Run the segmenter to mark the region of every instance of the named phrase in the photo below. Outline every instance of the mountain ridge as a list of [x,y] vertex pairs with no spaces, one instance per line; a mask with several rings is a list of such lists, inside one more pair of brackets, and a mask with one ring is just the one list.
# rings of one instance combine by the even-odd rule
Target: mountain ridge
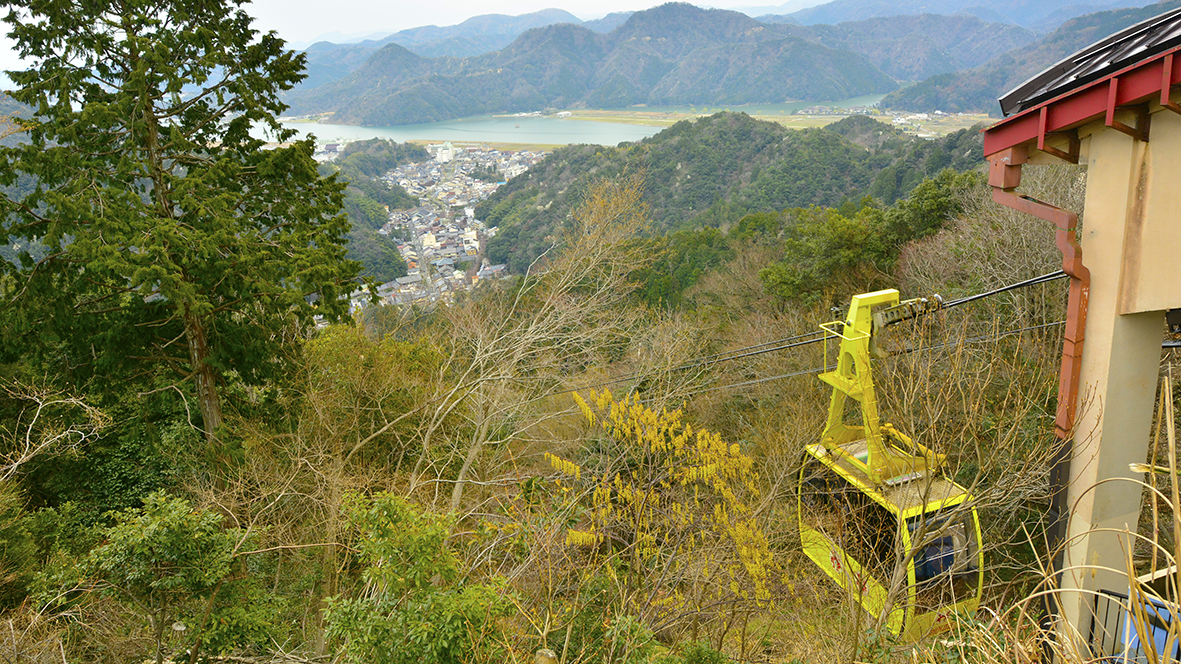
[[555,151],[531,170],[509,181],[475,209],[478,218],[500,229],[488,247],[490,260],[507,263],[512,271],[523,272],[544,249],[595,180],[642,172],[647,185],[644,192],[654,235],[679,230],[727,226],[750,212],[776,212],[795,207],[834,206],[868,196],[887,204],[905,195],[923,179],[949,167],[961,171],[982,163],[982,137],[973,128],[933,141],[922,140],[864,116],[853,116],[823,128],[792,130],[739,113],[722,112],[692,121],[682,121],[647,139],[614,147],[571,145]]
[[940,74],[888,95],[878,104],[881,108],[913,111],[986,112],[999,117],[1000,111],[997,100],[1001,95],[1057,62],[1085,47],[1125,28],[1174,8],[1181,7],[1181,0],[1162,0],[1157,3],[1141,7],[1098,12],[1071,19],[1049,35],[1032,44],[1006,52],[980,66],[954,74]]
[[503,50],[471,58],[412,58],[410,51],[390,43],[344,80],[313,89],[293,92],[289,97],[292,114],[334,113],[333,122],[366,125],[407,124],[442,120],[486,113],[531,111],[551,107],[617,107],[638,104],[747,103],[837,99],[891,91],[895,81],[859,54],[827,47],[794,34],[794,27],[766,25],[735,11],[702,9],[683,3],[671,3],[631,15],[624,24],[604,36],[574,24],[558,24],[527,30]]
[[397,44],[423,57],[471,57],[503,49],[527,29],[562,23],[576,24],[601,33],[608,32],[624,22],[634,12],[615,12],[591,21],[582,21],[568,11],[550,8],[520,15],[490,14],[475,16],[453,26],[421,26],[407,29],[375,39],[367,39],[359,42],[337,43],[320,40],[303,49],[308,58],[308,76],[300,87],[310,88],[342,79],[357,68],[366,59],[388,44]]
[[[696,23],[661,6],[641,13],[631,13],[612,31],[605,34],[596,50],[609,49],[605,71],[597,73],[587,85],[592,89],[603,88],[585,99],[587,105],[650,103],[643,91],[656,85],[656,71],[667,75],[691,48],[741,45],[735,55],[739,60],[752,58],[750,44],[774,39],[795,39],[840,51],[849,51],[865,57],[871,64],[896,80],[921,80],[940,73],[973,67],[1034,38],[1031,32],[1017,26],[991,23],[966,15],[951,16],[930,14],[805,27],[783,22],[769,23],[734,11],[697,9]],[[345,79],[376,53],[373,41],[360,45],[315,44],[307,49],[309,77],[291,97],[296,100],[317,95],[308,91]],[[490,68],[504,68],[491,52],[443,65],[444,59],[438,59],[440,71],[455,73],[456,68],[483,56]],[[521,34],[522,44],[508,43],[500,50],[512,49],[508,58],[520,57],[531,38]],[[845,67],[864,70],[864,64],[845,62]],[[600,20],[623,20],[622,12]],[[428,57],[411,46],[402,46],[422,57]],[[721,66],[716,53],[711,56],[713,66]],[[837,95],[843,88],[839,85],[830,91]],[[558,24],[542,27],[558,30]],[[733,97],[723,103],[738,103]],[[701,62],[689,68],[706,66]]]
[[854,20],[927,13],[952,14],[957,12],[982,13],[986,16],[1001,16],[1013,23],[1029,29],[1040,26],[1044,29],[1053,29],[1066,20],[1097,11],[1142,6],[1142,0],[1113,0],[1094,2],[1079,2],[1075,0],[1039,0],[1033,3],[1026,0],[995,0],[987,6],[981,6],[978,0],[943,0],[937,3],[926,0],[834,0],[827,3],[793,12],[785,15],[802,25],[833,24]]

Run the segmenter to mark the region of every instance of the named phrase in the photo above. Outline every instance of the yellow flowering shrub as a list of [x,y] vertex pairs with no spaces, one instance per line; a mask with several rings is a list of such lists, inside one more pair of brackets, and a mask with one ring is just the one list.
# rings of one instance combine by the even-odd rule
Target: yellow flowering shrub
[[721,618],[719,607],[769,605],[775,566],[767,541],[750,505],[759,495],[754,461],[735,444],[728,444],[716,434],[684,423],[680,410],[655,412],[632,397],[617,401],[609,391],[591,394],[590,403],[575,393],[574,398],[587,423],[604,442],[607,458],[587,459],[582,465],[547,453],[548,464],[582,489],[571,494],[571,500],[582,501],[586,516],[576,529],[567,530],[566,545],[586,549],[585,555],[619,571],[623,593],[637,615],[645,616],[652,625],[670,626],[679,620]]

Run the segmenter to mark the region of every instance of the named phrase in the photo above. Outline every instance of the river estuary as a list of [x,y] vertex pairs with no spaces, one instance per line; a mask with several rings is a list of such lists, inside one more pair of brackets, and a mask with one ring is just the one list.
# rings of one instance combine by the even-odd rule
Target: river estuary
[[[383,138],[399,142],[420,141],[467,143],[507,143],[547,145],[592,144],[613,146],[625,141],[637,141],[657,133],[665,127],[545,116],[478,116],[435,123],[380,127],[367,127],[295,121],[283,121],[284,126],[296,130],[302,137],[312,133],[320,143],[345,142],[362,139]],[[882,94],[833,102],[797,102],[748,106],[704,106],[630,108],[624,110],[674,114],[690,116],[710,114],[724,110],[741,111],[760,116],[790,115],[802,108],[819,105],[841,108],[874,104],[881,99]]]

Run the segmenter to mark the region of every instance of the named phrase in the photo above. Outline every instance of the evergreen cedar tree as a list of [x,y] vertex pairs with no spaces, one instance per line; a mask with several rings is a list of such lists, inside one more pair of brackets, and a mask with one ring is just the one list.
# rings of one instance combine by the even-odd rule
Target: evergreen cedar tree
[[267,150],[250,128],[263,128],[279,143],[293,138],[276,120],[285,107],[278,96],[303,78],[304,56],[287,50],[280,37],[255,31],[239,0],[91,0],[79,3],[24,0],[10,3],[6,23],[28,70],[9,73],[18,88],[10,95],[33,109],[25,144],[0,151],[3,185],[34,181],[24,196],[7,200],[2,231],[12,238],[38,239],[49,251],[39,262],[26,253],[4,278],[16,295],[8,304],[10,342],[41,339],[40,348],[74,371],[80,364],[103,384],[137,376],[174,384],[177,379],[193,381],[205,432],[211,441],[223,421],[221,392],[230,373],[252,384],[282,370],[277,345],[287,329],[310,324],[315,313],[337,320],[346,310],[339,296],[351,289],[360,264],[345,259],[346,218],[341,212],[343,184],[317,173],[311,139]]

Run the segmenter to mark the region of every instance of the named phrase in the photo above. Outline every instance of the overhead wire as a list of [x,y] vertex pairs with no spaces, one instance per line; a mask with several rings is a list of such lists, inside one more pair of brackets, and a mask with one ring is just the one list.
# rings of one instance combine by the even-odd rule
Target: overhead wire
[[1054,272],[1011,284],[989,291],[968,296],[944,303],[940,308],[945,309],[951,308],[974,301],[1016,289],[1048,282],[1068,276],[1062,269]]
[[[815,331],[778,340],[754,345],[699,358],[694,361],[663,370],[668,373],[686,370],[719,363],[820,342],[824,340],[822,331]],[[590,389],[626,382],[633,379],[650,377],[651,374],[635,372],[631,374],[593,384],[552,393],[556,395]],[[762,348],[774,344],[783,344],[787,342],[814,336],[818,338],[767,348]]]
[[[729,351],[725,351],[708,356],[699,358],[694,362],[707,362],[713,360],[722,361],[726,361],[730,358],[722,359],[718,359],[734,353],[739,353],[776,344],[780,344],[795,341],[795,340],[822,334],[823,330],[818,330],[812,332],[796,335],[782,339],[753,345]],[[697,364],[687,364],[672,370],[683,368],[691,368]]]
[[[736,388],[793,377],[804,375],[815,374],[828,370],[836,369],[836,365],[828,365],[830,366],[797,371],[764,378],[754,379],[737,383],[715,386],[690,392],[681,396],[688,397],[719,390]],[[650,399],[641,401],[641,403],[647,403],[654,400]]]
[[[973,337],[959,341],[929,346],[922,346],[903,350],[895,354],[906,354],[936,350],[950,346],[986,341],[1024,332],[1046,328],[1064,324],[1067,321],[1057,321],[1010,330],[988,335]],[[835,365],[830,365],[823,367],[819,367],[736,383],[706,388],[690,392],[679,396],[684,397],[690,397],[709,392],[725,389],[737,388],[755,384],[804,375],[815,374],[835,369]]]
[[[813,332],[801,334],[705,356],[666,370],[667,373],[692,369],[822,342],[829,338],[825,331],[819,330]],[[1060,270],[1029,279],[943,303],[938,310],[947,309],[1017,289],[1049,282],[1068,276],[1064,271]],[[824,371],[825,367],[747,381],[740,383],[713,387],[689,393],[688,396],[721,389],[733,388]],[[652,374],[635,372],[631,374],[589,385],[553,392],[552,396],[621,383],[636,379],[649,378]],[[1062,324],[1064,320],[1005,332],[999,334],[969,339],[956,343],[971,343],[981,340]],[[952,344],[942,344],[937,346],[924,347],[920,350],[931,350]],[[904,353],[916,352],[921,349],[908,349]]]

